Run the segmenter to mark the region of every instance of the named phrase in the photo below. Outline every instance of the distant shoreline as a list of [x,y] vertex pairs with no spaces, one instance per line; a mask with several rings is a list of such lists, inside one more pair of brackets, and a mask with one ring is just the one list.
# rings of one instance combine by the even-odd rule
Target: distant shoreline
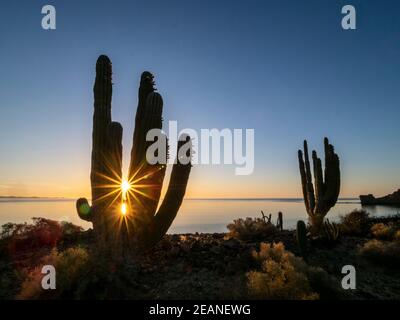
[[[264,198],[186,198],[183,200],[194,201],[291,201],[295,202],[299,201],[303,201],[303,198],[284,197],[266,198],[268,197]],[[68,201],[72,200],[76,200],[76,198],[58,197],[48,197],[32,196],[28,197],[26,196],[22,197],[18,196],[0,196],[0,201],[1,199],[24,200],[31,200],[29,199],[38,200],[64,200]],[[359,197],[345,197],[337,199],[340,201],[350,201],[359,200]]]
[[[232,200],[251,201],[260,201],[264,200],[277,201],[281,200],[292,201],[303,201],[303,198],[282,197],[269,198],[265,197],[267,198],[185,198],[185,200],[206,200],[210,201],[227,200]],[[337,200],[359,200],[358,196],[353,198],[351,197],[346,197],[344,198],[340,198]]]
[[0,196],[0,199],[70,199],[72,198],[58,197],[49,197],[31,196]]

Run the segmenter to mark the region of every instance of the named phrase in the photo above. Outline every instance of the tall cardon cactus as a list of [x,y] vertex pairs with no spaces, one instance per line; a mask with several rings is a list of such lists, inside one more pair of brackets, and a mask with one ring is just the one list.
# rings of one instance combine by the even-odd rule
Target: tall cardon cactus
[[312,151],[312,155],[314,174],[314,184],[313,186],[311,169],[308,151],[307,141],[304,141],[304,160],[303,157],[303,152],[299,149],[298,156],[302,187],[303,195],[306,208],[309,217],[310,231],[312,235],[318,235],[322,233],[324,218],[330,209],[336,204],[340,190],[340,177],[339,156],[335,153],[333,145],[329,144],[329,140],[325,137],[324,141],[325,157],[325,171],[323,175],[322,163],[320,158],[318,158],[316,151]]
[[[184,197],[191,168],[190,156],[191,148],[191,142],[189,137],[180,138],[177,155],[184,149],[189,160],[185,163],[177,160],[173,166],[168,189],[162,202],[157,211],[166,169],[167,150],[165,153],[165,161],[156,163],[149,162],[146,153],[149,146],[154,142],[145,140],[150,129],[158,129],[161,133],[163,101],[161,95],[155,92],[153,75],[146,71],[141,76],[131,158],[128,176],[124,181],[122,174],[122,127],[119,123],[111,121],[112,73],[112,67],[110,59],[103,55],[98,58],[96,66],[96,77],[94,87],[94,108],[92,142],[91,171],[92,207],[85,198],[78,199],[76,204],[78,213],[81,219],[92,222],[97,242],[103,249],[111,251],[115,254],[123,255],[150,247],[159,241],[165,234],[176,216]],[[165,151],[167,142],[166,136],[160,134],[157,139],[163,138],[160,144],[165,143]],[[163,152],[161,148],[155,152],[156,157],[158,152]]]

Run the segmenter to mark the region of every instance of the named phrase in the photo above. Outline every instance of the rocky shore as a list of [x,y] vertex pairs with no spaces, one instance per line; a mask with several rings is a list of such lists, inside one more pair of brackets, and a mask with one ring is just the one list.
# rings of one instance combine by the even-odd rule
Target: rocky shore
[[[295,231],[283,230],[278,233],[255,240],[239,240],[224,233],[166,235],[162,241],[150,251],[127,260],[122,264],[114,264],[106,260],[96,259],[95,264],[87,264],[80,276],[68,275],[63,286],[67,288],[61,296],[54,297],[51,292],[39,295],[40,299],[66,298],[79,299],[248,299],[248,273],[258,268],[254,258],[254,252],[260,249],[260,243],[282,243],[288,252],[301,256],[296,241]],[[400,272],[398,267],[385,263],[373,263],[359,254],[359,250],[372,238],[368,236],[351,236],[343,235],[334,246],[328,247],[316,244],[311,246],[306,262],[308,266],[322,268],[331,279],[322,278],[312,284],[313,290],[317,292],[320,299],[400,299]],[[0,298],[10,298],[21,297],[21,291],[27,290],[26,278],[54,249],[53,245],[42,246],[36,250],[18,250],[9,254],[9,243],[3,239],[0,245]],[[90,252],[93,240],[92,231],[80,232],[67,235],[56,245],[58,252],[64,252],[70,248],[81,248]],[[352,265],[356,268],[357,284],[356,290],[343,290],[341,286],[343,265]],[[71,260],[67,263],[69,268],[75,264],[80,264],[79,260]]]
[[375,198],[374,195],[370,194],[366,195],[360,195],[359,197],[362,205],[383,205],[396,206],[400,206],[400,189],[393,193],[385,196],[383,197]]

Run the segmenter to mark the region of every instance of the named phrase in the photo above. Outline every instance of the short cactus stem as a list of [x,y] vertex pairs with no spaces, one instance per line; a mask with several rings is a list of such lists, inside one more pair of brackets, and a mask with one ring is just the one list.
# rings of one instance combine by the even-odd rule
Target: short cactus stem
[[283,216],[282,212],[278,212],[277,225],[276,223],[277,228],[281,231],[283,230]]
[[308,247],[307,230],[306,226],[304,222],[304,221],[299,220],[297,223],[296,234],[296,238],[301,256],[306,260],[308,255]]

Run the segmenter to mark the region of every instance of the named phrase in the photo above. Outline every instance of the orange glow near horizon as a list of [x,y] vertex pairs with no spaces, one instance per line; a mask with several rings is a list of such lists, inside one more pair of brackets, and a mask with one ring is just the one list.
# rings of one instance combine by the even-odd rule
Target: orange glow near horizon
[[[240,181],[237,185],[233,179],[225,181],[221,179],[211,181],[207,176],[205,180],[199,179],[203,177],[194,177],[189,181],[185,198],[270,198],[302,198],[301,187],[298,181],[280,181],[266,180],[267,182],[261,183],[258,181]],[[7,185],[0,185],[0,196],[58,198],[76,199],[82,197],[90,199],[91,195],[90,188],[90,183],[85,180],[79,183],[71,183],[68,185],[60,185],[52,184],[46,185],[36,184],[33,182],[22,185],[17,185],[13,184]],[[363,182],[351,185],[344,182],[341,191],[340,197],[358,197],[358,195],[372,193],[376,196],[382,196],[391,193],[399,188],[398,183],[390,181],[386,183],[375,183],[371,188],[369,183]],[[150,186],[146,187],[139,183],[131,186],[127,194],[137,193],[137,191],[144,193]],[[115,191],[109,196],[119,197],[122,190],[121,181],[111,183]],[[168,184],[168,180],[166,176],[161,197],[162,199],[165,195]]]
[[[296,168],[287,174],[271,170],[248,176],[236,176],[211,168],[206,170],[199,166],[193,168],[188,183],[185,198],[302,198],[300,179]],[[87,177],[87,171],[78,169],[74,172],[62,172],[58,175],[47,176],[43,173],[42,180],[38,181],[37,177],[27,176],[22,182],[5,180],[0,182],[0,196],[29,197],[49,197],[75,199],[82,197],[90,199],[91,195],[90,181]],[[377,173],[371,172],[370,176],[353,174],[349,168],[345,168],[348,173],[342,183],[340,197],[357,197],[361,194],[372,193],[376,196],[383,196],[391,193],[399,188],[398,176],[392,172],[383,178]],[[125,180],[120,176],[113,174],[109,177],[104,177],[105,185],[98,187],[108,188],[110,199],[117,198],[114,203],[117,207],[120,214],[121,200],[121,193],[130,184],[127,195],[144,193],[149,198],[152,187],[145,177],[152,173],[145,175],[141,174]],[[170,169],[168,169],[165,178],[161,198],[164,198],[168,186],[170,175]],[[127,208],[131,207],[129,201],[136,201],[135,196],[127,197]],[[139,196],[142,202],[143,197]]]

